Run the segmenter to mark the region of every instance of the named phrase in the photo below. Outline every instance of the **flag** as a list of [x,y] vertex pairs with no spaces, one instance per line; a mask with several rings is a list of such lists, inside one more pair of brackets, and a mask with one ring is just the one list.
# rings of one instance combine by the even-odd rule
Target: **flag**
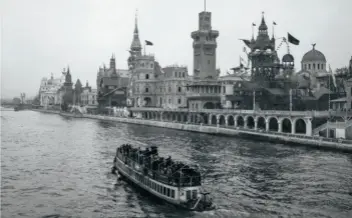
[[242,40],[249,48],[251,43],[249,40],[243,39],[239,39]]
[[299,43],[300,41],[294,37],[289,33],[288,34],[288,42],[289,42],[295,45],[299,45]]
[[333,79],[333,83],[335,87],[336,89],[337,87],[335,75],[332,70],[330,64],[329,65],[329,70]]
[[277,25],[275,21],[273,21],[273,25]]
[[254,23],[252,23],[252,26],[256,26],[256,24]]
[[145,40],[146,45],[153,45],[153,43],[151,41]]

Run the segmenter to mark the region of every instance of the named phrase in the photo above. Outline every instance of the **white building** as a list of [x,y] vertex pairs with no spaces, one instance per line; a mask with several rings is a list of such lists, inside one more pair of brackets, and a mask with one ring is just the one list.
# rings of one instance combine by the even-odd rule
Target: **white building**
[[60,96],[59,90],[62,86],[65,81],[65,74],[66,76],[65,69],[62,73],[61,77],[57,78],[54,78],[52,73],[50,80],[45,77],[42,79],[39,92],[40,104],[41,106],[46,107],[50,105],[60,104],[61,99]]
[[97,96],[97,89],[92,89],[88,84],[88,82],[87,82],[85,87],[83,87],[83,92],[81,94],[81,104],[85,106],[96,106],[98,105]]

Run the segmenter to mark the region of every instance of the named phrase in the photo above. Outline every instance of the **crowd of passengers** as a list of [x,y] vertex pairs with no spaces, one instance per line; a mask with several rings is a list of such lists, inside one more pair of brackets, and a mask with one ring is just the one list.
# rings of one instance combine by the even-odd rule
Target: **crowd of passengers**
[[117,148],[117,153],[125,163],[132,166],[133,163],[137,163],[141,166],[143,166],[143,174],[149,174],[153,179],[172,185],[189,185],[193,186],[200,185],[201,181],[201,176],[199,171],[186,165],[181,162],[173,161],[170,155],[168,158],[158,157],[158,150],[156,146],[152,146],[143,150],[139,148],[134,148],[129,144],[124,144]]

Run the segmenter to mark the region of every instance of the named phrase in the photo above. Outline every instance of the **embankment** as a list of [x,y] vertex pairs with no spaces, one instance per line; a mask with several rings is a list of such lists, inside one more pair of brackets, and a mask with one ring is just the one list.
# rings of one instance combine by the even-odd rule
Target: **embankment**
[[[301,135],[295,135],[284,133],[266,132],[262,131],[245,129],[235,128],[222,127],[205,125],[199,125],[182,123],[172,122],[167,122],[152,120],[139,119],[108,116],[96,115],[84,114],[82,118],[88,118],[93,119],[127,123],[142,125],[145,125],[163,128],[167,128],[179,130],[196,132],[210,134],[233,136],[238,136],[253,139],[262,140],[280,143],[289,144],[298,144],[311,146],[319,148],[339,150],[343,151],[352,152],[352,141],[348,140],[342,140],[338,141],[335,139],[330,139],[321,137],[317,137]],[[36,110],[33,111],[36,111],[48,113],[54,113],[58,114],[61,112],[55,111]]]

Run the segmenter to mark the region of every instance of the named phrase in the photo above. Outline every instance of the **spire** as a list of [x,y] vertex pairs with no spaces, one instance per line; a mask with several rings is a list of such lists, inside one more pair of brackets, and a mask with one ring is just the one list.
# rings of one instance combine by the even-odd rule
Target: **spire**
[[139,37],[138,25],[138,21],[137,16],[138,10],[136,10],[135,21],[135,25],[133,37],[133,40],[131,44],[131,47],[130,47],[132,51],[135,51],[140,52],[142,48],[141,45]]
[[264,12],[262,12],[262,19],[261,23],[259,27],[259,30],[263,30],[266,31],[268,29],[266,23],[265,24]]

